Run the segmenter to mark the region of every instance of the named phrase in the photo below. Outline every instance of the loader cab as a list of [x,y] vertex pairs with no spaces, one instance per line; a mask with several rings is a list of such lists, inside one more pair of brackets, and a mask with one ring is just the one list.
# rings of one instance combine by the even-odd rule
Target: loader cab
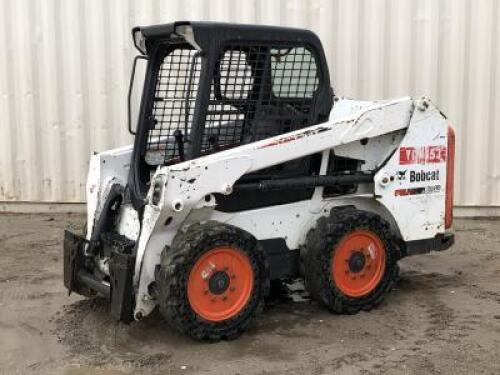
[[[148,61],[136,133],[129,183],[132,201],[136,207],[142,206],[151,174],[158,166],[171,165],[316,124],[327,120],[333,104],[333,95],[323,49],[317,35],[307,30],[278,27],[198,22],[179,22],[170,24],[134,28],[132,32],[135,46]],[[243,179],[259,179],[263,174],[276,178],[319,173],[320,155],[312,155],[301,159],[288,162],[248,176]],[[313,191],[282,191],[276,196],[259,197],[260,204],[278,204],[307,198]],[[230,210],[238,198],[234,194],[217,200],[221,208]],[[247,193],[248,207],[237,206],[237,210],[253,208],[251,193]]]

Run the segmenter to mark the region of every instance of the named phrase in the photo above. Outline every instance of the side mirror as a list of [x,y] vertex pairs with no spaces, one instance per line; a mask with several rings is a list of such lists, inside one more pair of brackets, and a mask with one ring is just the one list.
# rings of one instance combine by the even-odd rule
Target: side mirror
[[[133,92],[133,88],[135,79],[137,63],[139,60],[148,61],[148,56],[143,55],[139,55],[134,58],[131,75],[129,86],[128,97],[128,130],[130,134],[135,135],[136,133],[132,126],[132,114],[131,101]],[[142,68],[143,72],[142,76],[144,79],[146,66],[145,62]]]

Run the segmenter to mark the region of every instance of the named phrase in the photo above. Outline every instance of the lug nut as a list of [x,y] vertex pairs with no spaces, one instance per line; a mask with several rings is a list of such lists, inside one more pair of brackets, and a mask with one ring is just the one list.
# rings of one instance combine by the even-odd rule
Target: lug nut
[[230,287],[230,291],[233,292],[235,291],[235,287]]

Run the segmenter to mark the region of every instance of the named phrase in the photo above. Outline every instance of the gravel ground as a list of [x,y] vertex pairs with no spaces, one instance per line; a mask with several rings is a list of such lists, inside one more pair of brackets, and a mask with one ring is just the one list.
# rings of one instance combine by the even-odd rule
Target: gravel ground
[[395,289],[378,308],[368,313],[363,312],[352,316],[332,315],[314,303],[302,298],[297,303],[286,297],[272,302],[248,332],[235,341],[210,344],[195,342],[172,331],[157,314],[132,325],[117,324],[108,314],[106,303],[100,300],[85,300],[75,295],[68,296],[62,281],[62,230],[68,224],[83,224],[82,215],[0,215],[0,360],[0,374],[182,374],[464,374],[500,374],[500,220],[456,220],[457,243],[450,251],[407,258],[401,262],[401,278]]

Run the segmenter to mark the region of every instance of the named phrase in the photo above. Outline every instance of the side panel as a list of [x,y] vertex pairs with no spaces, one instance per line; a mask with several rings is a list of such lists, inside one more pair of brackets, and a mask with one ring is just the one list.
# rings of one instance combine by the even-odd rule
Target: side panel
[[342,206],[354,206],[360,209],[377,213],[393,225],[395,231],[399,229],[385,208],[374,199],[372,194],[357,194],[323,200],[319,194],[316,199],[283,205],[275,206],[240,212],[236,214],[231,214],[214,211],[211,219],[233,225],[252,233],[259,240],[263,240],[275,238],[284,238],[288,249],[298,249],[304,244],[307,233],[321,216],[328,215],[332,208]]
[[427,101],[428,107],[420,107],[415,111],[406,134],[399,147],[384,167],[375,175],[375,193],[379,202],[386,206],[397,222],[403,239],[409,241],[431,238],[440,233],[444,233],[446,169],[447,143],[447,122],[436,107]]
[[123,186],[126,185],[130,164],[130,160],[132,152],[132,147],[128,146],[121,148],[107,151],[92,155],[90,161],[86,188],[87,202],[87,239],[90,238],[95,220],[99,217],[102,206],[106,200],[109,190],[113,183],[117,183]]

